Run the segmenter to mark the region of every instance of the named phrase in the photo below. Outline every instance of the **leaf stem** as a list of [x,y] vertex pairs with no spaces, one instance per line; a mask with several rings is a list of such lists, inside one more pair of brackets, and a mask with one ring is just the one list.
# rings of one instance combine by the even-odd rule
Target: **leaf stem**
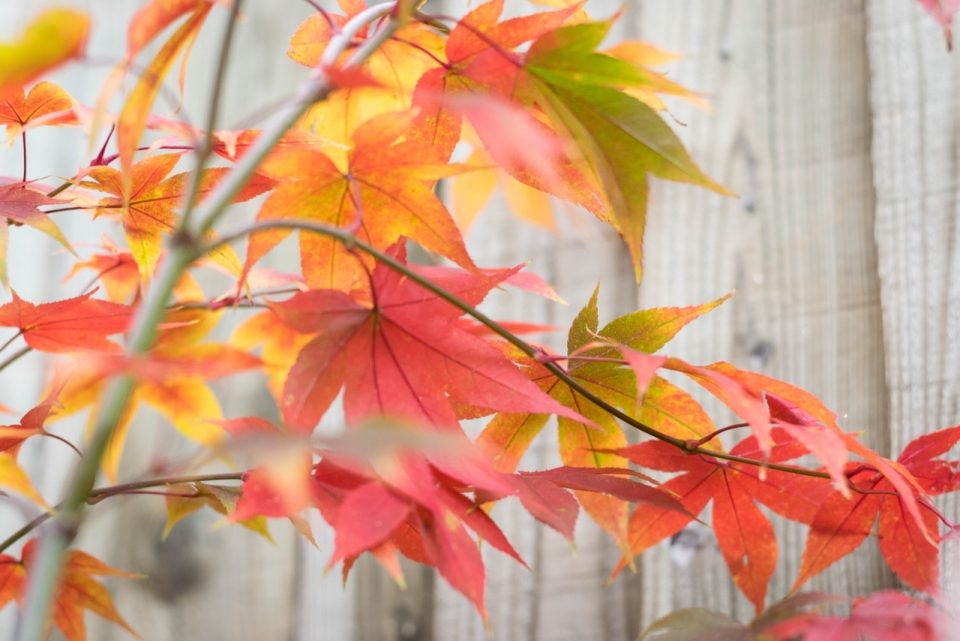
[[700,439],[691,439],[687,441],[690,447],[695,448],[699,447],[712,440],[723,433],[738,428],[749,427],[750,423],[736,423],[738,424],[729,425],[719,429],[707,435]]
[[23,335],[23,330],[19,330],[19,331],[0,346],[0,352],[4,351],[8,347],[18,338]]
[[[163,486],[199,482],[222,481],[237,481],[242,480],[242,473],[224,473],[162,478],[92,489],[88,494],[88,502],[93,503],[90,499],[102,499],[133,493],[141,493],[144,489]],[[0,554],[19,540],[41,525],[62,508],[62,504],[54,507],[52,512],[44,512],[26,524],[0,543]]]
[[48,437],[53,439],[59,441],[67,446],[75,452],[79,458],[83,459],[83,453],[70,441],[63,437],[46,431],[42,431],[41,434]]
[[21,134],[22,145],[23,159],[23,167],[22,182],[26,184],[28,177],[28,161],[27,140],[26,133],[24,130]]
[[0,371],[2,371],[28,353],[32,351],[32,348],[29,346],[25,346],[13,354],[0,364]]
[[52,516],[52,512],[43,512],[35,518],[27,523],[11,535],[6,539],[0,543],[0,554],[19,540],[44,523]]

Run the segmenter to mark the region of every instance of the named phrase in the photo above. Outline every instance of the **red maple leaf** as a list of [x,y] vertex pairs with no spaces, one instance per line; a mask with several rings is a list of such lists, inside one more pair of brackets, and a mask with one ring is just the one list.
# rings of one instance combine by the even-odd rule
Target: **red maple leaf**
[[[344,407],[348,424],[355,425],[372,416],[383,415],[447,429],[459,429],[454,403],[500,411],[556,414],[582,421],[586,420],[547,396],[495,347],[461,328],[457,321],[463,312],[414,282],[379,264],[373,274],[369,303],[333,290],[311,290],[270,306],[283,322],[293,329],[305,333],[322,332],[304,347],[286,379],[281,407],[286,425],[299,430],[312,430],[335,397],[345,386]],[[428,268],[419,270],[427,278],[472,305],[478,304],[492,287],[516,270],[508,270],[484,277],[456,269]]]
[[[879,547],[889,566],[909,587],[940,597],[938,553],[938,514],[931,509],[921,509],[922,527],[910,513],[904,497],[888,477],[869,463],[865,465],[851,464],[850,482],[859,492],[848,498],[835,491],[826,499],[812,521],[794,591],[809,579],[858,547],[870,533],[879,513]],[[957,462],[933,458],[945,453],[960,440],[960,425],[919,437],[906,446],[896,463],[914,478],[926,494],[935,495],[960,489],[960,474]],[[920,498],[920,493],[912,488],[914,502]]]
[[93,292],[62,301],[35,305],[19,298],[16,292],[12,292],[14,300],[0,307],[0,326],[18,328],[29,346],[40,351],[62,353],[94,350],[99,351],[118,351],[120,347],[105,337],[126,331],[131,321],[134,308],[106,301],[91,298]]
[[47,434],[44,425],[57,403],[57,398],[63,386],[55,385],[42,401],[36,406],[25,413],[18,424],[0,427],[0,453],[6,453],[16,459],[20,448],[25,440],[36,435]]
[[[828,639],[832,641],[859,641],[864,638],[873,641],[937,641],[947,638],[952,622],[945,613],[921,601],[892,590],[883,590],[856,602],[849,617],[820,617],[803,626],[804,639]],[[794,633],[802,630],[796,629]]]
[[[813,500],[829,491],[829,483],[823,479],[806,477],[768,470],[762,481],[757,467],[744,464],[734,464],[687,455],[678,448],[660,441],[651,441],[619,450],[618,454],[645,468],[684,473],[664,483],[665,487],[676,494],[689,514],[698,514],[713,500],[713,525],[719,546],[735,583],[760,612],[763,608],[768,586],[776,564],[777,544],[772,524],[754,503],[758,500],[774,511],[793,520],[807,523],[812,516]],[[679,531],[690,522],[692,516],[642,504],[631,515],[628,529],[632,553],[636,555]],[[769,462],[781,462],[802,456],[808,451],[780,427],[771,431],[773,442]],[[749,437],[733,448],[730,454],[758,460],[762,458],[756,437]],[[794,501],[797,494],[807,496],[807,501]],[[806,479],[799,486],[791,483],[799,478]]]

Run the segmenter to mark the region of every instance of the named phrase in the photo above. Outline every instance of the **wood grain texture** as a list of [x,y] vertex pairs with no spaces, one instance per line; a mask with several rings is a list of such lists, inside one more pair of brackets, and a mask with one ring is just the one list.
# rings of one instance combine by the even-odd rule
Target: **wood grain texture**
[[[646,279],[641,288],[642,306],[701,303],[736,288],[733,300],[680,335],[669,347],[670,352],[700,363],[724,358],[809,389],[842,415],[847,430],[866,430],[866,442],[883,453],[889,447],[882,326],[873,229],[874,194],[870,159],[871,136],[863,3],[844,0],[804,1],[729,0],[675,3],[668,0],[646,0],[637,15],[639,36],[658,45],[687,54],[669,77],[714,97],[715,114],[707,115],[685,104],[671,103],[681,136],[705,171],[741,195],[740,199],[725,199],[686,186],[654,182],[646,241]],[[711,536],[687,569],[671,562],[667,543],[642,558],[641,620],[646,623],[678,607],[701,604],[748,619],[753,611],[733,587]],[[808,585],[833,592],[859,594],[891,583],[873,545],[869,544],[848,561],[836,565]],[[803,544],[803,528],[778,526],[780,556],[769,599],[782,598],[794,578]]]
[[[960,131],[960,64],[955,53],[947,53],[939,27],[913,3],[875,0],[868,4],[872,124],[873,128],[873,164],[877,184],[876,227],[887,361],[886,371],[891,401],[892,448],[895,453],[917,436],[960,423],[960,226],[958,222],[958,175],[957,136]],[[942,549],[943,579],[957,599],[959,547],[950,541]],[[960,505],[953,495],[942,502],[949,518],[957,519]]]

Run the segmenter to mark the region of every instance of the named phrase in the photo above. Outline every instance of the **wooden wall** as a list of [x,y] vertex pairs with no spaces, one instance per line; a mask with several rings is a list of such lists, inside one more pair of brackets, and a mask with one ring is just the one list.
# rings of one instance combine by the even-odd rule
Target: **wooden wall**
[[[671,78],[712,96],[712,115],[676,101],[669,104],[677,130],[706,172],[741,195],[726,199],[689,186],[653,183],[643,286],[637,290],[620,240],[583,213],[556,208],[558,231],[554,234],[515,221],[499,201],[479,219],[468,241],[477,263],[493,266],[524,262],[555,285],[570,306],[499,292],[486,308],[498,317],[566,326],[601,281],[601,315],[607,319],[639,307],[694,304],[737,290],[732,300],[682,333],[668,351],[696,363],[724,359],[804,386],[845,416],[844,424],[881,452],[897,451],[916,435],[960,422],[960,243],[957,204],[960,63],[946,53],[938,28],[911,0],[644,0],[628,2],[620,33],[687,54],[669,70]],[[156,540],[164,516],[156,500],[139,498],[101,512],[83,543],[126,570],[153,570],[154,580],[114,585],[119,608],[146,639],[428,641],[479,641],[488,637],[470,604],[427,571],[409,568],[410,591],[401,594],[371,562],[360,565],[346,590],[340,586],[338,571],[322,574],[332,543],[329,531],[315,522],[320,552],[308,546],[281,522],[274,526],[275,547],[238,528],[211,531],[212,519],[201,515],[184,522],[166,545]],[[696,550],[687,566],[667,541],[641,558],[638,575],[626,573],[604,586],[618,556],[612,543],[585,517],[577,526],[577,551],[507,501],[495,514],[532,572],[487,548],[488,600],[495,639],[505,641],[595,639],[630,641],[645,624],[675,608],[699,604],[748,618],[752,610],[734,588],[709,530],[693,529],[683,539]],[[283,56],[284,42],[310,8],[294,0],[248,0],[224,110],[228,125],[290,91],[301,71]],[[14,287],[39,299],[50,296],[70,262],[45,239],[23,233],[12,248]],[[88,104],[123,40],[108,31],[128,18],[138,3],[121,0],[86,0],[98,25],[93,44],[98,56],[67,89]],[[896,584],[870,540],[856,554],[811,582],[810,587],[854,595]],[[804,536],[803,528],[779,526],[780,556],[770,598],[782,597],[794,577]],[[197,92],[211,72],[204,60],[220,29],[211,22],[193,54],[186,111],[199,121],[203,96]],[[59,137],[36,134],[36,154],[54,157],[47,172],[63,173],[89,155],[81,139],[54,151]],[[42,487],[52,499],[72,459],[46,445],[25,450],[25,459],[44,463]],[[21,410],[36,395],[43,361],[37,358],[34,379],[2,373],[3,401]],[[37,2],[13,0],[3,7],[2,35],[10,35],[36,10]],[[529,468],[556,464],[555,431],[547,430],[523,463]],[[165,442],[162,428],[146,434],[128,464],[143,463]],[[948,582],[956,580],[959,548],[949,545],[943,553]],[[126,638],[124,633],[91,620],[91,639]],[[621,6],[611,0],[591,0],[588,10],[603,18]],[[0,616],[0,638],[6,638],[16,614],[10,608]],[[17,174],[20,159],[4,154],[0,174]],[[235,399],[250,397],[243,382],[219,391]],[[447,0],[446,12],[461,11],[465,1]],[[77,437],[82,422],[62,428]],[[68,235],[85,227],[64,222]],[[515,0],[510,12],[530,10]]]

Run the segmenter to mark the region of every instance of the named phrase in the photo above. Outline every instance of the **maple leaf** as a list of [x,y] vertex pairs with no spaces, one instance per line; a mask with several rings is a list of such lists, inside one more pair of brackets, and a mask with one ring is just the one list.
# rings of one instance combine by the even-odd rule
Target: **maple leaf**
[[45,72],[81,55],[85,46],[90,26],[89,18],[83,13],[71,10],[57,9],[43,12],[12,42],[0,43],[0,99],[4,99],[11,91],[15,92]]
[[139,269],[131,252],[121,250],[109,237],[104,236],[102,242],[105,252],[93,254],[88,260],[76,262],[65,280],[69,280],[84,270],[91,270],[95,272],[97,280],[101,282],[110,301],[123,304],[130,304],[139,291],[140,281]]
[[54,384],[41,402],[23,415],[18,424],[14,425],[8,425],[0,427],[0,453],[8,454],[15,460],[24,441],[35,435],[46,435],[45,424],[58,403],[57,399],[61,391],[61,386]]
[[[180,154],[164,154],[147,158],[132,167],[129,188],[125,190],[123,176],[118,170],[105,166],[93,167],[87,175],[93,181],[83,181],[82,186],[111,195],[98,203],[96,214],[121,218],[128,245],[140,271],[142,280],[151,277],[160,255],[163,232],[171,232],[176,226],[179,216],[172,210],[181,205],[190,181],[190,174],[186,172],[167,177],[180,159]],[[272,181],[256,173],[233,200],[243,202],[259,195],[272,188]],[[210,192],[228,170],[224,168],[205,169],[200,190],[201,198]],[[239,261],[232,250],[211,255],[213,259],[232,269]]]
[[524,475],[520,474],[507,477],[515,488],[523,506],[536,519],[554,529],[571,542],[574,537],[574,529],[579,511],[578,502],[570,492],[547,479],[543,479],[536,476]]
[[39,82],[26,96],[23,89],[9,92],[0,106],[0,124],[5,125],[9,142],[11,146],[17,137],[32,125],[41,124],[51,125],[68,124],[76,124],[76,118],[72,113],[73,100],[61,87],[49,82]]
[[336,548],[331,564],[343,557],[346,571],[357,554],[370,549],[389,569],[393,547],[416,561],[433,565],[452,586],[470,599],[482,616],[486,618],[484,602],[484,567],[478,548],[467,532],[467,526],[492,546],[519,560],[519,556],[496,525],[478,505],[463,496],[462,492],[469,491],[496,498],[515,493],[507,479],[496,473],[463,437],[444,436],[445,446],[429,449],[404,446],[402,437],[409,441],[416,431],[373,429],[368,434],[378,436],[378,447],[366,453],[366,462],[340,454],[324,457],[314,470],[314,500],[324,519],[336,529]]
[[[513,82],[522,66],[521,61],[511,50],[560,26],[578,10],[576,6],[497,22],[504,7],[502,0],[494,0],[478,7],[464,17],[452,30],[446,44],[447,67],[426,72],[418,82],[413,101],[421,110],[408,136],[430,145],[442,158],[449,158],[459,139],[463,117],[467,118],[486,152],[515,179],[528,186],[570,200],[600,215],[602,205],[596,194],[596,189],[562,153],[563,144],[550,127],[529,110],[529,101],[517,100],[517,88]],[[507,181],[513,195],[531,200],[529,192]],[[544,198],[539,197],[536,204],[543,204]],[[484,73],[476,72],[478,66]]]
[[300,333],[283,323],[277,315],[270,311],[264,311],[251,317],[239,325],[234,331],[229,341],[230,345],[238,349],[250,352],[262,344],[262,358],[268,378],[268,386],[275,399],[280,403],[288,373],[296,361],[298,355],[304,347],[313,337],[313,333]]
[[610,22],[595,22],[562,27],[540,37],[530,47],[523,69],[532,83],[537,102],[557,126],[565,130],[583,153],[598,183],[602,185],[613,225],[619,230],[630,250],[638,283],[642,274],[642,241],[646,215],[647,175],[697,184],[727,196],[732,193],[710,179],[694,164],[671,128],[648,105],[616,88],[627,86],[649,86],[651,75],[627,62],[594,50],[606,36],[610,26]]
[[62,301],[35,305],[19,298],[16,292],[11,292],[14,300],[0,307],[0,326],[17,328],[29,346],[40,351],[55,353],[66,353],[95,350],[111,352],[119,351],[119,346],[109,340],[105,337],[126,331],[132,319],[133,308],[123,305],[91,298],[93,292]]
[[44,212],[37,207],[51,205],[63,205],[62,201],[47,196],[24,183],[15,183],[0,186],[0,282],[8,287],[7,260],[10,224],[26,224],[50,236],[59,242],[69,251],[75,254],[73,249],[55,222]]
[[[68,641],[85,641],[84,610],[89,610],[122,627],[135,637],[140,638],[117,611],[109,592],[94,576],[115,576],[125,578],[141,578],[141,575],[129,573],[114,569],[88,554],[79,550],[69,550],[66,555],[59,583],[52,604],[53,622],[60,630]],[[24,545],[19,570],[9,571],[18,585],[17,598],[20,602],[26,595],[22,586],[25,582],[25,575],[33,564],[38,539],[32,539]],[[0,583],[0,607],[2,607],[4,591]]]
[[138,379],[138,384],[124,414],[119,421],[102,462],[103,469],[109,478],[114,479],[127,435],[138,404],[142,401],[160,412],[179,430],[191,439],[209,445],[217,444],[222,438],[222,429],[209,421],[223,418],[220,404],[205,381],[260,367],[261,361],[252,355],[219,343],[200,342],[215,326],[224,312],[202,309],[185,309],[168,313],[165,328],[152,349],[145,355],[131,359],[122,356],[88,359],[75,367],[66,380],[55,417],[60,418],[99,403],[100,393],[110,378],[118,374],[130,374]]
[[[383,415],[447,429],[460,430],[452,401],[495,410],[519,412],[530,411],[576,417],[575,413],[546,396],[495,348],[456,325],[463,312],[406,278],[379,264],[372,275],[371,305],[334,290],[313,290],[301,293],[284,302],[271,304],[271,308],[290,328],[303,333],[322,332],[304,347],[287,377],[281,407],[288,428],[311,431],[343,386],[347,424],[357,424],[370,417]],[[478,304],[493,286],[517,270],[506,270],[497,278],[445,268],[417,269],[423,276],[470,304]]]
[[[220,514],[230,517],[235,513],[243,494],[239,488],[222,486],[196,482],[196,483],[172,485],[167,486],[167,495],[165,499],[167,511],[167,520],[162,536],[164,540],[180,520],[204,507],[209,507]],[[232,519],[231,522],[236,522],[272,542],[265,517],[257,515],[247,519]]]
[[36,490],[27,474],[17,463],[14,457],[7,453],[0,453],[0,487],[15,491],[41,506],[49,509],[47,504],[40,493]]
[[[410,127],[410,114],[385,114],[366,122],[355,131],[347,168],[337,167],[329,157],[319,151],[283,150],[266,161],[261,170],[281,182],[268,198],[256,218],[260,221],[287,218],[302,218],[343,227],[357,226],[357,237],[379,248],[386,248],[405,236],[467,268],[476,269],[464,246],[459,230],[446,209],[430,188],[429,182],[451,173],[450,166],[437,160],[433,150],[411,141],[395,142]],[[362,272],[360,260],[335,239],[301,230],[299,234],[303,275],[309,287],[349,290]],[[290,234],[290,230],[276,229],[259,232],[251,236],[246,263],[247,270],[268,251]],[[372,268],[372,259],[364,258],[367,269]]]
[[955,624],[946,613],[924,602],[892,590],[882,590],[856,602],[849,617],[821,617],[811,622],[806,627],[804,639],[829,639],[839,641],[858,641],[865,638],[874,641],[936,641],[949,638],[948,634]]
[[475,150],[464,164],[468,170],[454,177],[451,186],[451,211],[461,229],[466,232],[491,198],[498,184],[501,185],[503,195],[508,207],[519,218],[538,226],[553,230],[557,229],[552,214],[549,197],[544,193],[529,187],[517,181],[501,170],[487,154],[481,150]]
[[[592,421],[594,425],[566,417],[559,418],[559,440],[561,460],[568,466],[601,468],[612,467],[627,468],[626,460],[610,452],[627,445],[626,436],[612,416],[563,382],[541,364],[520,355],[515,355],[531,379],[553,397]],[[622,317],[599,329],[598,286],[588,303],[575,319],[569,331],[567,348],[570,354],[580,353],[591,358],[609,358],[618,355],[615,348],[597,344],[597,336],[613,338],[634,349],[656,351],[690,321],[720,304],[724,299],[699,307],[647,310]],[[542,414],[498,414],[488,425],[477,440],[478,447],[493,459],[501,472],[512,472],[533,440],[546,424],[547,416]],[[572,359],[568,367],[568,374],[594,395],[632,415],[637,411],[636,399],[637,381],[631,369],[607,362]],[[630,559],[627,529],[628,503],[611,495],[577,494],[585,510],[607,531]]]
[[[451,210],[458,224],[464,232],[468,230],[477,216],[489,201],[499,183],[505,201],[510,210],[519,218],[537,226],[553,231],[557,230],[549,194],[529,186],[512,177],[509,172],[501,168],[476,136],[472,134],[472,128],[466,128],[464,136],[475,149],[463,165],[465,170],[452,178],[450,192]],[[552,143],[529,146],[531,135],[518,132],[515,137],[503,132],[498,138],[504,140],[523,140],[525,148],[549,161],[558,151]],[[556,171],[550,164],[540,170],[542,175],[545,171],[548,178]]]
[[709,103],[699,94],[671,81],[665,76],[650,69],[650,67],[657,66],[680,59],[682,55],[660,49],[648,43],[637,41],[623,41],[603,52],[603,53],[633,64],[644,78],[643,86],[629,86],[622,88],[623,92],[637,99],[658,111],[667,111],[666,107],[659,94],[673,95],[690,103],[707,112],[711,111]]
[[[779,484],[791,474],[768,470],[764,479],[750,465],[711,460],[688,456],[677,447],[658,441],[651,441],[619,450],[618,454],[645,468],[684,474],[668,480],[663,486],[676,494],[689,514],[698,514],[713,500],[713,526],[721,552],[736,585],[754,605],[758,614],[762,611],[769,583],[776,565],[777,545],[772,524],[753,502],[760,501],[777,513],[800,522],[809,522],[811,515],[810,505],[795,501],[789,486]],[[630,517],[629,530],[631,553],[637,554],[681,530],[691,519],[689,515],[641,504]],[[776,462],[791,460],[808,452],[781,427],[770,432],[774,442],[769,461]],[[748,437],[729,452],[737,456],[759,460],[760,450],[756,437]],[[798,494],[823,496],[830,486],[821,478],[802,485]]]
[[[443,64],[444,38],[426,25],[415,22],[406,24],[373,52],[362,68],[375,86],[359,86],[341,87],[326,100],[313,106],[298,126],[312,131],[335,146],[349,147],[351,136],[359,125],[378,115],[408,109],[412,106],[411,95],[418,80],[426,72]],[[344,15],[317,12],[305,20],[291,37],[288,56],[300,64],[316,67],[335,30],[341,28],[349,19],[368,8],[365,2],[352,0],[344,0],[339,3]],[[359,44],[372,33],[368,27],[363,27],[353,42]],[[334,148],[329,151],[334,159],[343,158]],[[330,75],[342,76],[341,71],[334,66]]]
[[247,417],[236,419],[210,421],[223,428],[236,439],[222,451],[227,452],[240,449],[248,449],[258,466],[245,472],[242,478],[241,497],[229,516],[232,522],[241,521],[258,516],[275,517],[288,517],[296,515],[311,504],[310,474],[312,470],[312,448],[306,440],[294,434],[287,434],[268,421],[257,417]]
[[127,31],[127,56],[132,59],[150,42],[168,26],[184,15],[199,8],[205,4],[211,4],[210,0],[153,0],[139,9],[130,21]]
[[[915,589],[940,598],[938,548],[938,517],[936,512],[926,508],[921,512],[922,522],[918,523],[908,510],[905,499],[888,477],[869,464],[861,465],[851,463],[849,473],[850,483],[862,492],[846,498],[837,491],[829,496],[813,519],[793,590],[798,589],[803,583],[858,547],[870,533],[879,514],[879,547],[887,563],[904,583]],[[919,437],[906,446],[896,462],[899,468],[914,478],[925,493],[931,496],[960,489],[960,475],[957,471],[957,462],[933,458],[945,453],[960,440],[960,425]],[[912,493],[920,494],[911,488]]]

